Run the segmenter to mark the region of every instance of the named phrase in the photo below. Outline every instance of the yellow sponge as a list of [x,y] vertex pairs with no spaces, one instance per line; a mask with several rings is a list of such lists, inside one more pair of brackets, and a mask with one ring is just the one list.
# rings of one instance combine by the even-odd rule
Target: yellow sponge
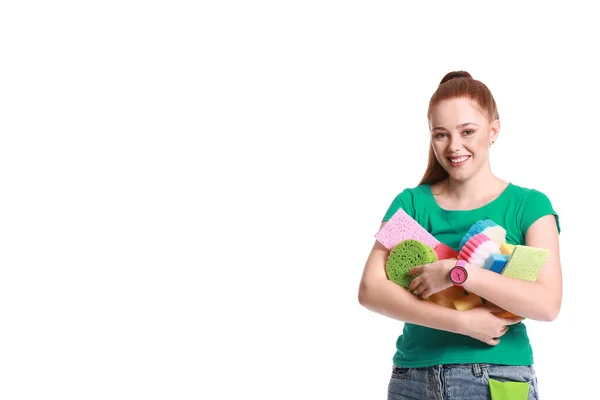
[[549,254],[549,250],[545,249],[528,246],[517,245],[510,256],[502,273],[502,275],[518,279],[530,281],[535,281]]
[[500,250],[501,254],[505,254],[508,255],[512,254],[513,251],[515,246],[505,242],[502,245],[501,243]]
[[457,310],[462,311],[466,311],[483,305],[481,297],[475,294],[471,293],[467,295],[458,299],[454,300],[454,305]]

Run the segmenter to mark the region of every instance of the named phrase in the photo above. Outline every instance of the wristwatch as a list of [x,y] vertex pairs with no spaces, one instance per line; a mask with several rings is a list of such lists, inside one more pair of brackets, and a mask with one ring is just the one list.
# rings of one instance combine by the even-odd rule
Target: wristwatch
[[467,271],[464,267],[466,266],[466,260],[457,260],[455,265],[450,271],[450,279],[453,285],[462,287],[467,279],[468,275]]

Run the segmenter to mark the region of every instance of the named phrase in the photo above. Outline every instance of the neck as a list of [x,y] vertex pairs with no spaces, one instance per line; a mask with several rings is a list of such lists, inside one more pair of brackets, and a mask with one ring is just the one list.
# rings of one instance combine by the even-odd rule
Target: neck
[[496,193],[507,184],[497,177],[488,169],[484,168],[476,175],[465,181],[457,181],[450,177],[447,179],[445,189],[446,195],[458,204],[476,203],[480,200],[488,198],[492,194]]

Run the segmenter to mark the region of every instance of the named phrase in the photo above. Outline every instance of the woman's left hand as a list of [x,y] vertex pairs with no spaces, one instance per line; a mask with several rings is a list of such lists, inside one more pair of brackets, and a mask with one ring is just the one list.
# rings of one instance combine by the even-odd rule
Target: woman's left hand
[[451,269],[455,266],[456,260],[454,259],[446,259],[415,267],[408,271],[408,276],[416,275],[420,275],[413,279],[409,288],[410,292],[412,293],[416,291],[423,299],[427,299],[432,295],[453,286],[449,275]]

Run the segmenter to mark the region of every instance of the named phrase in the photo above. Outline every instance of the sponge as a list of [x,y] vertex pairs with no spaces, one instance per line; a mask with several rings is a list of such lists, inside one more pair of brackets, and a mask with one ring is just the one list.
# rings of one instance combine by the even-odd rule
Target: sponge
[[510,256],[503,254],[491,254],[487,259],[482,268],[501,274]]
[[500,252],[500,246],[484,234],[480,233],[470,238],[462,248],[458,256],[458,260],[465,260],[470,264],[482,267],[487,259],[491,254]]
[[432,249],[439,245],[439,241],[410,216],[401,208],[400,208],[378,232],[375,237],[379,242],[389,250],[393,248],[401,242],[408,239],[417,240],[431,247]]
[[530,246],[516,245],[506,264],[506,265],[502,274],[506,276],[518,279],[530,281],[535,281],[549,254],[549,250]]
[[517,317],[522,318],[524,317],[517,316],[517,315],[507,311],[505,311],[495,315],[502,318],[512,318]]
[[505,242],[501,244],[500,248],[500,252],[503,254],[509,255],[513,252],[515,245],[510,244],[506,242]]
[[502,381],[489,378],[488,383],[490,390],[491,400],[527,400],[529,397],[529,383],[516,381]]
[[[525,319],[524,317],[517,316],[517,315],[505,310],[501,310],[503,311],[495,312],[494,315],[495,315],[502,318],[512,318],[517,317]],[[491,302],[486,300],[486,305],[488,305],[492,307],[496,307],[501,308]]]
[[443,243],[439,243],[434,249],[439,260],[452,259],[456,259],[458,256],[458,252],[452,248]]
[[502,227],[498,225],[490,227],[488,227],[484,229],[481,233],[483,233],[498,244],[499,245],[500,245],[506,241],[506,230]]
[[464,247],[468,240],[479,233],[483,233],[494,241],[500,245],[505,241],[506,233],[505,229],[500,226],[490,219],[477,221],[475,224],[474,223],[463,238],[460,243],[460,248]]
[[428,245],[416,240],[408,239],[403,241],[393,248],[390,253],[386,265],[386,272],[389,280],[409,290],[410,284],[416,276],[407,276],[408,271],[414,267],[434,262],[438,260],[435,251]]
[[458,286],[452,286],[442,291],[429,296],[428,300],[433,302],[437,304],[448,308],[455,309],[454,301],[460,298],[465,296],[465,290]]
[[481,297],[473,293],[469,293],[469,294],[458,299],[454,300],[454,305],[457,310],[462,311],[466,311],[483,305]]

